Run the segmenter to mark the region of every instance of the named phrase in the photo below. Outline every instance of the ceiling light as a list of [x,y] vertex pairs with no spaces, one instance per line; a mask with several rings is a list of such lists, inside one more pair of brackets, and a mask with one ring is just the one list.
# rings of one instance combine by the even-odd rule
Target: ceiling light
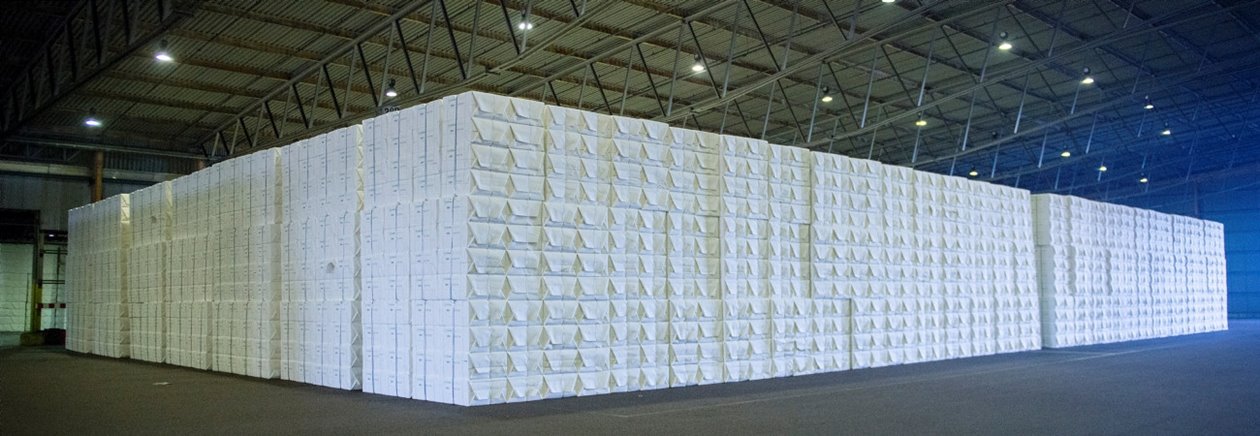
[[520,21],[518,22],[517,27],[518,30],[525,31],[530,30],[534,28],[534,24],[529,20],[528,9],[522,12]]
[[384,93],[386,97],[393,98],[398,96],[398,93],[395,87],[395,79],[390,78]]
[[155,59],[162,62],[173,62],[174,58],[170,54],[167,48],[168,45],[166,40],[162,40],[159,44],[159,48],[154,55]]
[[1149,182],[1149,181],[1148,177],[1144,176],[1143,176],[1137,180],[1139,181],[1137,182],[1145,184]]
[[1001,32],[999,36],[1000,36],[1001,40],[1000,44],[998,45],[998,49],[1002,51],[1007,51],[1012,50],[1013,46],[1007,39],[1009,35],[1005,32]]
[[823,86],[822,91],[823,96],[821,98],[821,102],[826,103],[830,103],[833,99],[833,98],[829,93],[829,89],[828,87],[824,87]]
[[1084,78],[1081,80],[1081,84],[1088,85],[1092,84],[1096,81],[1090,75],[1090,69],[1087,67],[1083,69]]
[[927,126],[928,122],[923,118],[921,117],[914,122],[915,126],[919,127],[923,127]]
[[1098,167],[1098,171],[1101,172],[1106,172],[1108,169],[1109,168],[1105,165],[1100,165],[1100,167]]
[[884,3],[895,3],[896,0],[880,0]]
[[84,120],[84,125],[91,127],[98,127],[102,126],[102,122],[97,118],[95,116],[94,109],[89,112],[88,116]]
[[1148,95],[1145,99],[1145,103],[1144,104],[1143,109],[1148,110],[1152,110],[1155,108]]
[[697,54],[695,57],[695,61],[691,67],[692,71],[697,73],[705,71],[706,68],[704,64],[704,61],[701,55]]
[[1064,158],[1068,158],[1072,155],[1070,151],[1069,150],[1065,150],[1060,153],[1060,156]]
[[976,168],[972,168],[968,173],[969,176],[973,177],[977,177],[979,174],[978,170]]

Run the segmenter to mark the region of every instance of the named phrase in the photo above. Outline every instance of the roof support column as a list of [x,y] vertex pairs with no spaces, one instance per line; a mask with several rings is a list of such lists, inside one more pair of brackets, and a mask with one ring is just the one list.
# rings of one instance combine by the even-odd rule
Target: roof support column
[[103,199],[103,181],[104,159],[104,151],[95,151],[91,171],[91,201],[96,202]]

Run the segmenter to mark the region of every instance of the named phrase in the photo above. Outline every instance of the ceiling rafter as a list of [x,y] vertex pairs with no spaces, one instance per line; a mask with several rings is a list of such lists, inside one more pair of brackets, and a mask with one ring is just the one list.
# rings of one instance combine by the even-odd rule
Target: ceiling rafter
[[[1249,76],[1260,60],[1245,54],[1260,51],[1254,23],[1241,9],[1251,2],[1204,0],[1179,3],[1171,14],[1131,0],[1086,0],[1066,9],[1071,0],[982,2],[835,0],[727,0],[715,2],[642,0],[541,3],[524,0],[324,0],[307,14],[228,2],[179,1],[198,12],[161,34],[176,50],[178,63],[158,68],[139,37],[156,28],[153,21],[94,40],[92,16],[71,14],[69,34],[42,44],[26,34],[6,35],[0,62],[31,67],[24,70],[0,66],[0,84],[11,85],[0,106],[2,120],[27,119],[25,131],[141,143],[179,150],[213,150],[215,142],[236,154],[283,144],[371,116],[383,105],[406,106],[468,90],[523,96],[566,106],[662,121],[689,128],[764,137],[771,142],[809,147],[947,173],[974,167],[984,169],[986,180],[1023,187],[1107,196],[1136,189],[1119,179],[1140,168],[1161,181],[1252,160],[1254,153],[1235,144],[1260,132],[1251,108],[1260,96]],[[70,102],[50,100],[68,88],[39,78],[84,79],[91,81],[75,87]],[[74,121],[95,108],[107,121],[105,129],[88,130]],[[47,4],[38,19],[51,27],[73,7]],[[999,55],[994,43],[998,29],[1016,36],[1016,48]],[[526,7],[540,28],[528,33],[513,27]],[[1189,27],[1219,17],[1221,31],[1206,35]],[[1099,84],[1082,89],[1078,69],[1090,65]],[[1179,133],[1171,139],[1151,136],[1166,121]],[[401,96],[388,101],[380,94],[394,78]],[[123,53],[124,57],[96,72],[95,60]],[[703,74],[689,73],[692,56],[704,61]],[[1139,109],[1148,93],[1158,104],[1156,112]],[[41,102],[53,102],[43,114],[25,108]],[[1104,178],[1095,176],[1098,163],[1114,167]],[[1058,158],[1060,148],[1073,149],[1072,159]],[[824,86],[835,101],[820,104]],[[48,158],[62,152],[49,152],[23,155]],[[96,0],[103,5],[136,0]],[[931,123],[914,126],[921,115]]]

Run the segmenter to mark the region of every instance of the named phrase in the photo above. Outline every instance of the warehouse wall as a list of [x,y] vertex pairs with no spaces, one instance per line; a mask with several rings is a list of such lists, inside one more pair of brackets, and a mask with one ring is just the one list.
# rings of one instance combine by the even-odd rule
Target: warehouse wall
[[0,332],[13,332],[24,331],[27,326],[29,305],[27,305],[29,298],[32,262],[31,261],[32,249],[31,245],[17,244],[0,244]]
[[1229,187],[1218,184],[1205,184],[1200,187],[1201,193],[1199,207],[1201,216],[1205,219],[1221,222],[1225,225],[1226,255],[1227,260],[1230,316],[1236,318],[1260,318],[1260,186],[1254,185],[1246,189],[1218,192]]
[[1187,186],[1183,189],[1175,189],[1165,193],[1155,194],[1126,203],[1139,207],[1146,207],[1164,212],[1185,215],[1224,223],[1229,297],[1229,314],[1231,318],[1260,318],[1260,186],[1253,177],[1222,178]]
[[[0,208],[39,210],[41,214],[42,228],[52,230],[67,230],[68,210],[88,203],[90,198],[89,183],[85,180],[13,174],[0,174]],[[31,246],[20,244],[2,244],[0,248],[0,332],[23,331],[28,328],[30,282],[32,273]],[[118,182],[106,180],[104,192],[107,197],[136,190],[148,185],[129,182]],[[62,310],[44,309],[44,328],[64,326]],[[60,285],[45,285],[45,303],[61,302]],[[54,256],[47,256],[45,264],[45,280],[59,279]]]
[[[90,198],[89,182],[84,180],[12,174],[0,174],[0,208],[40,210],[43,229],[66,230],[68,210],[88,203]],[[130,192],[148,185],[142,183],[106,181],[103,194],[107,197]]]

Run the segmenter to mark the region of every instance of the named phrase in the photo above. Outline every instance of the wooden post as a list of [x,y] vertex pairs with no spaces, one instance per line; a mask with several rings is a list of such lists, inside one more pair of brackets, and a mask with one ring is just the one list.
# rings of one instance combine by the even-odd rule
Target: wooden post
[[92,171],[91,201],[96,202],[103,199],[103,178],[104,156],[103,151],[96,151],[94,154],[94,159]]

